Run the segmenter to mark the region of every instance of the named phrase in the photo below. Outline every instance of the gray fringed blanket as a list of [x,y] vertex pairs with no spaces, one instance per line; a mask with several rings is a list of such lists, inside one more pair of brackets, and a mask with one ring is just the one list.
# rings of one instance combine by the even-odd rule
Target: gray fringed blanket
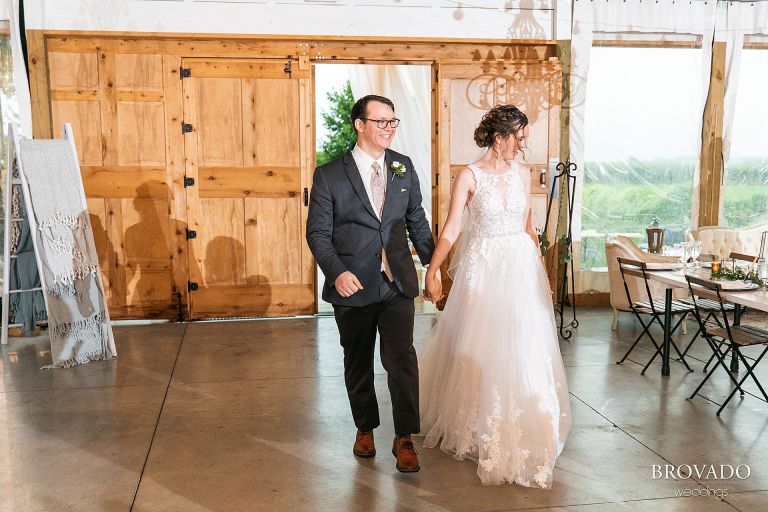
[[41,140],[22,139],[20,143],[19,153],[23,171],[29,184],[33,212],[37,225],[36,239],[42,270],[43,284],[47,307],[53,364],[45,368],[68,367],[94,360],[110,359],[117,356],[103,290],[88,212],[84,209],[82,187],[74,160],[75,156],[67,139]]

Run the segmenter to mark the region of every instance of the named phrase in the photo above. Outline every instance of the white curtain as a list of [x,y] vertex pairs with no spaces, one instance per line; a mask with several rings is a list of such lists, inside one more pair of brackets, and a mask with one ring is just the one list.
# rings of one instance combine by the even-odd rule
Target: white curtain
[[402,120],[391,148],[410,157],[413,162],[419,179],[422,196],[422,203],[428,220],[432,220],[431,131],[431,67],[424,65],[351,65],[349,69],[351,89],[355,100],[370,93],[387,97],[394,102],[396,116]]
[[[734,116],[743,49],[745,38],[751,35],[768,35],[768,2],[727,2],[722,6],[721,11],[725,10],[725,21],[718,24],[718,39],[726,41],[725,101],[723,111],[724,116],[723,125],[723,164],[725,169],[729,158],[734,126]],[[721,207],[724,194],[720,193]],[[724,18],[721,14],[720,19]]]
[[[703,113],[708,88],[711,63],[711,48],[714,34],[717,4],[712,1],[672,2],[668,1],[656,2],[645,0],[610,0],[604,1],[574,0],[573,7],[570,85],[570,159],[582,171],[584,167],[585,129],[585,106],[591,51],[596,31],[602,39],[614,34],[618,37],[637,34],[654,34],[654,40],[679,40],[681,36],[700,36],[702,41],[701,108]],[[583,180],[584,172],[578,172],[574,207],[573,234],[575,240],[580,240]],[[697,226],[699,170],[698,163],[694,175],[692,223]],[[690,120],[698,124],[700,133],[702,118]]]
[[16,91],[16,98],[19,110],[21,134],[28,137],[32,138],[32,123],[30,93],[20,38],[19,0],[0,0],[0,20],[8,20],[10,27],[10,38],[13,61],[13,65],[14,79]]

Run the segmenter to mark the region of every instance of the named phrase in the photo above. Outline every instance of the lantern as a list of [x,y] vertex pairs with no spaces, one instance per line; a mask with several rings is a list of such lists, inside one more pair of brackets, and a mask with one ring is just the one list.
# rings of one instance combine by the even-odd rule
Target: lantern
[[663,241],[665,229],[661,225],[658,218],[654,216],[650,225],[646,228],[648,243],[648,251],[651,253],[662,253]]

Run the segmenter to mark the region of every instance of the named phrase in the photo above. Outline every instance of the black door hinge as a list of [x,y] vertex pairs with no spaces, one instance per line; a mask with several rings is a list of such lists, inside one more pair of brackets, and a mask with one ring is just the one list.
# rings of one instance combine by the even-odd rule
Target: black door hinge
[[193,131],[193,126],[190,124],[189,124],[182,122],[181,124],[181,128],[182,134],[188,133]]
[[304,188],[303,194],[304,202],[304,206],[308,206],[309,195],[308,192],[308,188]]
[[182,79],[191,77],[191,68],[188,68],[180,67],[180,79]]
[[199,284],[196,282],[194,282],[188,281],[188,291],[197,291],[199,288]]
[[195,180],[193,177],[189,177],[185,176],[184,179],[184,185],[185,189],[187,187],[194,186],[195,184]]
[[193,239],[197,237],[197,235],[196,231],[186,228],[186,239],[188,240]]
[[284,72],[291,76],[292,68],[292,61],[288,60],[290,61],[287,61],[284,67]]
[[438,135],[439,133],[439,122],[435,122],[435,134]]

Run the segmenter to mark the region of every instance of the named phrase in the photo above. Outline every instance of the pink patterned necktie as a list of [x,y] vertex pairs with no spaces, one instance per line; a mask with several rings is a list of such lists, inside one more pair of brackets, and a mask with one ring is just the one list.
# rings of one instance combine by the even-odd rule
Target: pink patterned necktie
[[372,167],[373,173],[371,174],[370,183],[373,196],[374,208],[379,218],[381,218],[385,195],[385,181],[381,167],[378,162],[374,161],[371,167]]

